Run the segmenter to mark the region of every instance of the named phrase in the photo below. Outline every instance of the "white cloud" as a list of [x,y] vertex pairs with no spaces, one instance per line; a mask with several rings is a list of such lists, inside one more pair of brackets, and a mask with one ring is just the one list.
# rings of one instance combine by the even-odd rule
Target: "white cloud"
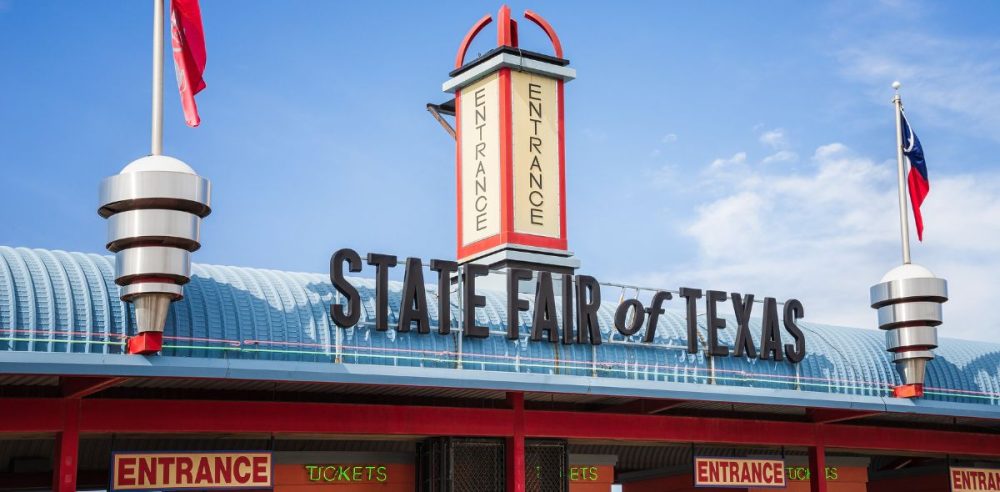
[[673,143],[677,141],[678,137],[675,133],[671,133],[666,135],[662,138],[662,143]]
[[[887,271],[900,262],[895,166],[891,161],[879,162],[855,154],[843,144],[836,143],[817,147],[807,170],[794,174],[747,163],[745,152],[712,162],[711,169],[742,168],[746,173],[736,186],[695,206],[694,218],[680,231],[697,244],[697,256],[673,271],[632,275],[632,280],[643,285],[689,285],[784,298],[795,297],[803,301],[809,321],[875,328],[875,311],[869,308],[868,289]],[[945,324],[941,327],[940,336],[981,339],[1000,334],[1000,312],[989,309],[1000,274],[1000,255],[995,255],[1000,236],[1000,173],[935,177],[923,209],[926,227],[924,244],[913,239],[913,259],[949,281],[951,299],[945,306]]]
[[648,171],[646,177],[646,182],[659,189],[675,189],[675,186],[681,181],[677,166],[670,164],[666,164],[654,170]]
[[761,143],[773,149],[782,149],[787,148],[788,144],[787,137],[784,130],[780,128],[776,128],[765,132],[760,135],[759,140]]
[[762,164],[768,164],[784,162],[794,162],[799,158],[798,154],[792,151],[786,150],[782,150],[766,157],[762,160]]
[[684,233],[697,239],[701,247],[701,253],[710,260],[723,257],[732,251],[732,245],[740,243],[742,248],[747,246],[747,241],[755,241],[763,238],[763,225],[761,219],[768,205],[766,199],[756,192],[745,191],[701,206],[697,211],[698,220],[688,226]]
[[818,147],[814,155],[814,159],[821,160],[847,151],[847,147],[843,144],[839,143],[831,143]]
[[720,158],[713,160],[709,167],[710,171],[723,171],[735,168],[743,167],[746,163],[747,159],[747,154],[744,152],[739,152],[728,158]]
[[868,85],[870,93],[882,103],[889,98],[891,81],[899,80],[904,84],[901,91],[904,103],[926,115],[922,120],[953,127],[961,127],[964,131],[1000,141],[1000,69],[1000,44],[993,40],[963,39],[944,39],[926,35],[924,29],[908,29],[869,37],[853,38],[837,55],[847,76]]
[[736,189],[747,189],[755,184],[759,177],[753,170],[748,160],[747,152],[738,152],[727,158],[717,158],[711,162],[701,175],[697,177],[698,181],[687,186],[700,188],[706,190],[717,190],[729,187]]

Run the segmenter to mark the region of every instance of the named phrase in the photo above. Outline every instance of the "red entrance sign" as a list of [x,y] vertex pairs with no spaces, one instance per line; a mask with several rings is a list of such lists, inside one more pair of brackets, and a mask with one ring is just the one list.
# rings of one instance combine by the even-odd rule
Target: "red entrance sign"
[[954,492],[967,491],[1000,491],[1000,469],[951,467],[949,470],[949,480],[951,484],[951,490]]
[[695,487],[723,487],[744,488],[748,487],[769,488],[785,488],[784,462],[779,460],[717,458],[695,457],[694,476]]
[[204,453],[115,453],[112,460],[112,481],[111,490],[184,490],[189,489],[210,490],[258,489],[272,487],[272,462],[270,453],[220,452]]

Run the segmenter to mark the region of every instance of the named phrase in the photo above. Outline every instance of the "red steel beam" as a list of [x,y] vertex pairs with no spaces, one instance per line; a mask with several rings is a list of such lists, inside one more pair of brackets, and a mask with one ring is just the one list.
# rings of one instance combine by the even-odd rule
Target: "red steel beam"
[[921,452],[929,453],[980,456],[1000,456],[1000,435],[994,434],[958,432],[904,428],[850,425],[822,425],[822,444],[829,448],[848,448],[872,450]]
[[75,376],[66,376],[60,378],[60,384],[62,396],[66,398],[82,398],[96,393],[125,381],[128,378],[122,377],[97,377]]
[[82,401],[81,429],[90,432],[184,433],[215,432],[229,433],[254,432],[340,434],[425,435],[505,436],[513,427],[512,414],[509,410],[422,406],[269,402],[87,399]]
[[65,405],[64,400],[52,398],[5,398],[0,400],[0,434],[9,433],[52,433],[60,431],[64,427],[65,413]]
[[[406,435],[418,436],[451,435],[513,437],[516,419],[515,410],[395,405],[168,400],[81,399],[79,432],[98,433],[279,433]],[[524,410],[523,415],[523,436],[535,437],[756,445],[793,446],[934,453],[974,456],[1000,456],[1000,435],[905,428],[756,420],[610,413]],[[63,429],[65,400],[37,398],[0,399],[0,432],[57,432]]]
[[810,421],[817,423],[834,423],[857,419],[872,415],[878,414],[881,412],[860,410],[812,408],[807,410],[807,416]]
[[821,446],[809,447],[808,451],[810,474],[810,492],[828,492],[826,473],[825,449]]
[[758,420],[671,416],[531,411],[526,413],[525,432],[527,436],[536,437],[704,443],[747,445],[821,446],[846,449],[900,451],[978,456],[1000,456],[1000,435],[994,434],[941,431],[906,428],[788,422]]
[[732,419],[608,413],[585,413],[538,411],[529,411],[526,416],[526,435],[538,437],[581,439],[595,439],[707,443],[722,443],[756,445],[785,445],[808,446],[816,442],[818,428],[815,424],[744,419]]
[[64,409],[64,420],[62,428],[56,435],[55,445],[53,457],[53,474],[52,479],[54,492],[76,492],[77,486],[77,468],[79,444],[79,429],[80,399],[67,399],[62,401]]
[[507,401],[513,413],[513,426],[510,436],[506,437],[506,490],[512,492],[526,492],[526,486],[525,437],[524,432],[524,394],[520,392],[508,392]]
[[687,403],[685,400],[642,399],[637,399],[623,404],[610,406],[602,408],[598,411],[605,412],[624,413],[655,414],[660,413]]

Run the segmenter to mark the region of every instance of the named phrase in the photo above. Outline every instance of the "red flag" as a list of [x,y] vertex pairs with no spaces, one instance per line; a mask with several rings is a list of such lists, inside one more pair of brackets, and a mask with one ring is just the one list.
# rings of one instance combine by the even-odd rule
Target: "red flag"
[[198,127],[200,121],[194,96],[206,87],[203,76],[207,56],[200,10],[198,0],[171,0],[171,30],[173,58],[180,96],[187,126]]

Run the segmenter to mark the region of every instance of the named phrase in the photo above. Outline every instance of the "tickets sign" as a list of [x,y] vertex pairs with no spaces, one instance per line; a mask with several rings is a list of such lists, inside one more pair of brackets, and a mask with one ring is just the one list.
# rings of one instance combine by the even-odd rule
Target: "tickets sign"
[[342,483],[356,483],[360,482],[375,483],[383,483],[389,480],[388,466],[380,464],[358,464],[352,465],[303,465],[311,482]]
[[951,484],[951,489],[953,492],[966,491],[1000,491],[1000,469],[952,467],[949,470],[949,480]]
[[146,490],[225,490],[270,488],[272,484],[272,458],[269,452],[207,452],[203,453],[115,453],[112,458],[112,491],[125,490],[139,491]]
[[780,460],[758,459],[745,459],[706,457],[696,457],[694,465],[694,483],[696,487],[720,487],[743,488],[751,487],[764,488],[784,488],[786,484],[784,470],[784,462]]

